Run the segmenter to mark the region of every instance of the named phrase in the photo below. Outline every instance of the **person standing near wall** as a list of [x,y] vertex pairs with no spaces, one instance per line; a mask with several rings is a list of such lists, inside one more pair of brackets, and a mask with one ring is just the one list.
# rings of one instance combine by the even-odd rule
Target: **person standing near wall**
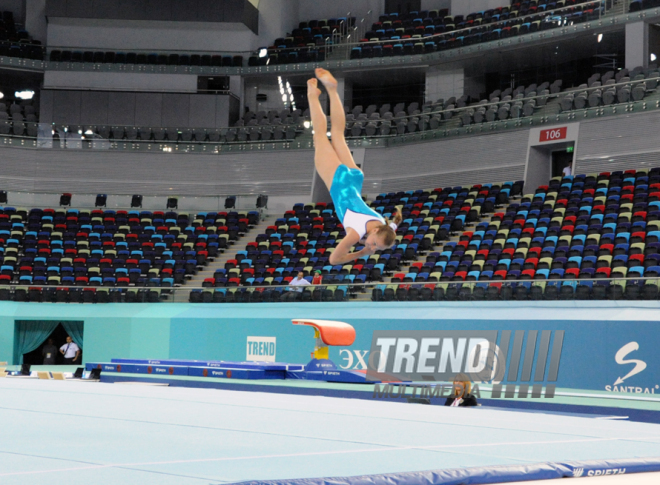
[[42,349],[43,365],[56,365],[56,360],[57,348],[54,344],[53,338],[48,338],[47,342]]
[[60,349],[60,351],[64,357],[64,365],[71,365],[79,363],[80,349],[77,344],[73,342],[71,337],[67,335],[66,342]]

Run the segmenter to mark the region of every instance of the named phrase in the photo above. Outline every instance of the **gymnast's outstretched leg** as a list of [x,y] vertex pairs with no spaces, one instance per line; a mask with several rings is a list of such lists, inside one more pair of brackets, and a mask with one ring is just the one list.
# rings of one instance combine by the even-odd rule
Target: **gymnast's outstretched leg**
[[321,92],[318,87],[317,79],[313,78],[307,81],[308,87],[308,99],[311,118],[314,134],[313,136],[315,149],[315,166],[318,173],[324,182],[329,191],[330,190],[336,169],[342,164],[327,136],[327,120],[320,103],[319,98]]
[[337,82],[330,72],[318,67],[315,71],[316,76],[323,84],[327,90],[330,101],[331,133],[331,143],[341,163],[352,169],[359,169],[355,163],[350,150],[345,140],[345,135],[346,119],[343,105],[341,100],[337,91]]

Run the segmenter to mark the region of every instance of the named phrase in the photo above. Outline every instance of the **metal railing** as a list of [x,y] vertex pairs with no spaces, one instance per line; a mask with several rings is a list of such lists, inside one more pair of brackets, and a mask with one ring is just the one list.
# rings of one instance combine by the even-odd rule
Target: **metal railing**
[[379,302],[395,301],[402,302],[436,302],[515,301],[536,301],[577,300],[656,301],[660,299],[660,275],[649,277],[614,276],[610,278],[576,278],[565,279],[555,278],[551,273],[551,279],[511,279],[480,281],[449,280],[445,281],[424,281],[353,283],[345,281],[327,281],[320,285],[293,287],[287,284],[260,286],[201,287],[183,286],[166,287],[153,285],[120,287],[112,286],[91,286],[0,284],[0,301],[38,302],[45,303],[271,303],[294,302],[325,302],[344,303],[372,301]]
[[[256,209],[256,201],[259,194],[244,194],[239,193],[223,195],[205,196],[191,196],[174,193],[157,196],[143,195],[140,206],[136,207],[131,206],[133,194],[123,194],[119,193],[107,194],[106,204],[102,206],[95,206],[97,194],[73,192],[69,206],[59,206],[61,193],[35,191],[31,192],[7,191],[7,202],[1,204],[18,208],[29,207],[47,207],[65,211],[70,209],[85,210],[98,210],[153,211],[197,212],[222,211],[248,211],[259,210],[267,215],[268,208]],[[233,208],[225,208],[225,202],[228,197],[235,197],[235,204]],[[177,208],[167,207],[168,198],[177,198]]]
[[[52,149],[130,150],[146,149],[164,152],[186,153],[191,147],[198,145],[215,153],[220,152],[222,146],[240,146],[252,144],[279,143],[285,148],[298,136],[305,133],[309,135],[308,143],[300,144],[299,148],[312,148],[311,129],[303,129],[303,118],[291,124],[240,126],[221,128],[169,128],[113,125],[73,124],[0,121],[0,137],[35,140],[34,147]],[[573,88],[554,93],[530,95],[507,100],[481,102],[462,107],[444,107],[423,106],[419,113],[375,119],[353,120],[347,123],[348,130],[357,120],[365,125],[374,124],[379,129],[384,124],[389,127],[387,134],[379,131],[372,134],[346,135],[348,139],[390,139],[422,133],[433,133],[455,128],[469,128],[481,125],[494,129],[502,125],[514,129],[525,120],[535,121],[540,124],[558,121],[557,115],[546,115],[541,120],[536,120],[537,112],[550,101],[572,96],[577,97],[583,93],[587,95],[584,108],[571,107],[570,111],[560,109],[562,113],[599,112],[608,107],[625,106],[626,110],[637,103],[644,103],[644,109],[659,109],[660,104],[658,100],[647,106],[645,100],[648,94],[656,91],[660,76],[653,77],[598,86]],[[606,105],[599,101],[596,106],[589,106],[588,98],[593,92],[616,90],[617,96],[612,103]],[[470,116],[479,109],[495,112],[492,120],[485,119],[477,124]],[[523,109],[498,114],[497,109],[505,105],[527,107],[533,113],[525,117]],[[632,90],[638,86],[645,86],[644,99],[634,100]],[[618,100],[618,92],[628,87],[627,99]],[[465,124],[462,118],[465,113],[470,114],[469,124]]]
[[[414,119],[428,118],[427,122],[434,117],[439,123],[444,124],[461,117],[462,113],[472,113],[484,107],[486,111],[507,105],[519,104],[523,106],[530,104],[534,101],[533,109],[537,111],[546,105],[549,100],[579,95],[584,93],[588,96],[592,93],[614,89],[618,92],[621,88],[629,88],[630,92],[638,85],[645,85],[645,92],[654,91],[660,81],[660,75],[653,77],[642,79],[589,87],[577,87],[554,93],[538,94],[532,96],[512,97],[508,100],[482,102],[468,106],[427,110],[416,114],[375,120],[358,120],[367,123],[374,121],[378,122],[389,121],[394,128],[400,122],[406,123]],[[609,105],[599,104],[595,106],[586,106],[582,108],[571,107],[569,111],[595,109],[599,109],[621,103],[634,102],[631,96],[626,102],[617,100]],[[529,118],[534,115],[523,116],[522,109],[518,116],[510,116],[508,112],[506,119],[498,118],[492,122]],[[489,123],[485,119],[482,123]]]
[[[259,51],[221,51],[201,50],[100,48],[67,46],[43,46],[26,42],[15,43],[7,42],[1,43],[5,48],[7,56],[52,62],[56,64],[78,63],[105,64],[115,64],[111,60],[112,56],[105,57],[105,52],[111,52],[134,56],[136,59],[118,64],[129,64],[162,66],[175,65],[182,67],[236,68],[249,66],[249,60],[252,55],[258,57]],[[353,47],[383,45],[394,42],[392,40],[363,42],[355,41],[355,37],[362,39],[373,23],[373,13],[370,11],[351,27],[346,22],[337,27],[324,41],[323,45],[317,46],[322,53],[320,62],[327,59],[337,45],[343,46],[342,52],[346,53],[346,59],[350,59],[350,52]],[[581,6],[591,6],[598,10],[600,19],[614,10],[621,9],[624,14],[630,13],[631,0],[595,0],[590,2],[579,4]],[[508,19],[436,34],[420,38],[424,42],[437,40],[448,35],[455,37],[463,36],[480,27],[494,27],[506,25],[512,19]],[[556,27],[566,26],[565,14],[576,7],[569,6],[545,12],[530,14],[515,19],[523,20],[541,16],[554,22]],[[52,51],[76,53],[73,59],[50,61]],[[282,49],[270,49],[270,52],[285,55],[291,52],[305,52],[309,47],[291,47]],[[179,64],[177,59],[175,64],[169,64],[175,61],[169,56],[200,56],[192,59],[193,64]],[[234,56],[242,56],[241,65],[235,65]],[[231,65],[221,58],[232,57]],[[100,53],[104,54],[103,59],[93,56]],[[140,62],[137,62],[137,55],[141,56]],[[91,53],[91,60],[88,55],[84,53]]]
[[[421,37],[416,39],[411,38],[407,39],[387,40],[374,40],[347,42],[342,45],[346,48],[346,59],[350,59],[351,49],[355,47],[374,46],[382,46],[399,42],[404,42],[419,41],[424,42],[435,41],[448,37],[454,38],[467,35],[481,28],[488,28],[492,29],[510,24],[512,20],[520,20],[531,19],[535,17],[543,16],[543,20],[549,19],[554,24],[553,28],[566,26],[568,21],[566,15],[574,10],[576,6],[569,6],[545,12],[536,13],[510,19],[487,23],[476,26],[468,27]],[[607,14],[616,5],[613,1],[601,0],[597,0],[579,4],[581,7],[590,6],[599,9],[599,18]],[[298,51],[305,48],[295,47],[281,49],[272,49],[272,53],[280,55]],[[624,11],[627,13],[630,7]],[[621,0],[624,1],[629,3],[629,0]]]
[[[108,53],[115,54],[149,56],[167,56],[171,55],[182,56],[210,56],[206,60],[211,61],[211,56],[221,57],[219,58],[227,57],[242,56],[244,61],[254,51],[230,51],[206,50],[170,49],[151,49],[129,48],[107,48],[64,46],[50,45],[43,47],[48,60],[54,51],[73,53],[76,53],[76,58],[81,57],[77,61],[69,60],[55,62],[88,62],[82,60],[84,53],[99,54],[104,54]],[[158,64],[158,58],[154,59],[153,57],[150,59],[145,58],[145,64],[149,63]],[[201,63],[201,58],[196,61]],[[101,63],[105,61],[99,61],[95,63]],[[90,62],[96,62],[92,60]]]
[[198,128],[158,127],[134,125],[47,123],[24,121],[0,120],[0,136],[36,139],[38,148],[82,149],[105,150],[118,149],[120,143],[129,144],[149,144],[152,148],[165,152],[178,151],[178,145],[199,144],[214,146],[220,144],[243,143],[251,141],[278,141],[285,142],[293,140],[302,130],[302,120],[295,122],[284,121],[280,124],[226,127],[222,128]]

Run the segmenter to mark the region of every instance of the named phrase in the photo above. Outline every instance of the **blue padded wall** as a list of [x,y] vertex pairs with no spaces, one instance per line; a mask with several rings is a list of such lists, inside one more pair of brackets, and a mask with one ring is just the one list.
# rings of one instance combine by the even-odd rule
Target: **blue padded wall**
[[[18,362],[18,356],[14,355],[14,320],[68,319],[85,321],[84,362],[107,361],[113,358],[156,359],[245,360],[248,337],[276,337],[276,361],[307,364],[314,346],[313,329],[291,325],[293,318],[313,318],[345,321],[356,327],[357,337],[352,347],[330,349],[330,358],[343,368],[363,369],[359,356],[366,361],[374,330],[523,330],[527,336],[531,330],[565,331],[557,387],[580,389],[613,390],[618,379],[623,378],[616,391],[660,393],[660,355],[656,350],[660,345],[659,302],[616,302],[601,301],[556,303],[532,302],[475,302],[468,307],[463,303],[389,303],[221,304],[118,304],[88,305],[0,302],[0,361]],[[647,365],[643,371],[625,378],[636,365],[629,360],[640,360]],[[629,350],[625,356],[620,355],[617,363],[615,356],[625,345]]]

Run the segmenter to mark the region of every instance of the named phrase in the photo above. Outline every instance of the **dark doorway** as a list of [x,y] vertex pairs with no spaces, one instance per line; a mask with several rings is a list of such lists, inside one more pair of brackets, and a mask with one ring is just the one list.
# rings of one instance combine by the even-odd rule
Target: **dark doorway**
[[198,76],[198,93],[207,94],[229,94],[230,90],[229,76]]
[[564,150],[552,152],[552,177],[563,176],[563,171],[565,167],[569,165],[572,167],[573,159],[573,148],[571,147]]
[[382,86],[366,86],[355,84],[353,87],[353,106],[361,105],[365,108],[370,105],[375,105],[379,107],[387,103],[390,103],[392,109],[396,104],[403,103],[407,106],[411,103],[416,102],[423,104],[423,99],[424,85],[420,84],[410,84]]
[[[66,338],[68,334],[61,323],[56,328],[42,344],[38,348],[31,352],[23,355],[23,361],[25,364],[36,365],[42,365],[43,363],[42,349],[47,344],[48,338],[52,338],[54,340],[54,344],[58,349],[66,343]],[[56,361],[56,365],[59,365],[63,364],[63,357],[58,350]],[[82,362],[82,356],[80,361]]]
[[370,104],[380,107],[385,104],[390,104],[392,109],[399,103],[403,103],[407,106],[413,102],[423,105],[426,81],[425,74],[422,70],[410,69],[392,69],[385,74],[383,71],[376,71],[356,73],[351,73],[352,89],[352,106],[362,105],[366,109]]
[[421,9],[421,0],[385,0],[385,14],[395,13],[402,14],[406,14],[412,11],[417,11],[418,13]]

